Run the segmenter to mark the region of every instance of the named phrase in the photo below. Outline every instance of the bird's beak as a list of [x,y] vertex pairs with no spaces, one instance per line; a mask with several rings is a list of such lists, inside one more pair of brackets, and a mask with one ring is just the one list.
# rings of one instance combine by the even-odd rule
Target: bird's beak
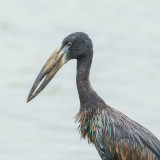
[[57,48],[49,58],[41,70],[36,79],[32,87],[28,97],[27,102],[31,101],[34,97],[35,97],[44,89],[54,76],[57,72],[67,61],[66,57],[68,50],[68,48],[64,47],[65,48],[60,47],[62,48]]

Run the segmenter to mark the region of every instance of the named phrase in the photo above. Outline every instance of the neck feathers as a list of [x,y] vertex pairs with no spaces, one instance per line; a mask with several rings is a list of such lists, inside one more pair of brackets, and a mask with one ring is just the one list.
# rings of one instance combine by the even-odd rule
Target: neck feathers
[[88,99],[89,101],[89,96],[92,91],[92,88],[90,84],[89,77],[91,64],[91,60],[87,57],[83,57],[83,58],[77,60],[77,75],[76,80],[78,92],[80,100],[80,102],[81,106],[82,106],[87,103]]
[[77,75],[76,79],[78,92],[80,101],[81,108],[89,107],[90,108],[96,108],[104,106],[105,104],[104,102],[92,88],[90,83],[89,78],[91,64],[91,60],[89,58],[85,57],[83,59],[77,60]]

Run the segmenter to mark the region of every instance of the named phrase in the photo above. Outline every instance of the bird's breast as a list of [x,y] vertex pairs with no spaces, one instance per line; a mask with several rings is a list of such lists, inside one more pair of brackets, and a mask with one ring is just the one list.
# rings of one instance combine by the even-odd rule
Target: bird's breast
[[102,123],[102,115],[98,114],[94,110],[90,109],[87,108],[86,110],[86,108],[77,113],[76,117],[75,115],[76,120],[79,124],[78,129],[81,134],[81,137],[85,139],[86,138],[87,138],[89,143],[91,142],[94,143],[96,135],[103,127],[104,125]]

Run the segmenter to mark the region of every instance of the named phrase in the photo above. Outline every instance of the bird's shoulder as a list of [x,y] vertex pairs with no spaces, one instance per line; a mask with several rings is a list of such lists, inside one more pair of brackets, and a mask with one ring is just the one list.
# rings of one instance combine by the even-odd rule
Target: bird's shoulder
[[104,109],[104,115],[105,119],[104,124],[105,122],[105,131],[108,132],[108,136],[112,137],[116,143],[117,140],[118,142],[123,144],[123,143],[128,147],[132,146],[134,148],[139,148],[139,150],[144,151],[144,154],[148,152],[146,151],[153,153],[160,159],[160,142],[156,136],[147,129],[138,123],[134,121],[128,117],[124,114],[108,106]]

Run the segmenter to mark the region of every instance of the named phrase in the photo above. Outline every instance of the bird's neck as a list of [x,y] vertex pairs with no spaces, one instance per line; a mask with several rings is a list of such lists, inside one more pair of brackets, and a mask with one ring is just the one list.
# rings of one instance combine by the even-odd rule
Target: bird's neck
[[77,75],[76,80],[78,92],[81,106],[84,106],[88,101],[93,91],[91,86],[90,84],[89,77],[91,64],[91,60],[87,57],[83,57],[83,58],[77,60]]

